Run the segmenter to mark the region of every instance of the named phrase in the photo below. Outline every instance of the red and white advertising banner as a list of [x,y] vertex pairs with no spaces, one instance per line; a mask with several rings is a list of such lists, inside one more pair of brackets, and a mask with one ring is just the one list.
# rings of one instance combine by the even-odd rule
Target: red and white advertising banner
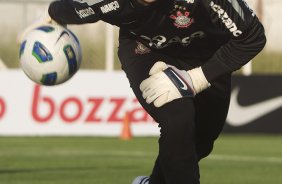
[[[99,136],[120,136],[121,134],[126,114],[130,114],[129,119],[133,136],[159,136],[159,128],[149,115],[145,112],[136,99],[123,72],[113,72],[80,70],[71,80],[61,85],[50,87],[45,87],[37,85],[30,81],[21,70],[0,71],[0,136]],[[281,121],[282,117],[282,76],[252,76],[248,77],[240,76],[234,76],[233,81],[230,108],[225,127],[223,132],[230,133],[282,133],[282,125]]]
[[134,136],[142,136],[159,135],[159,128],[149,115],[145,112],[136,99],[123,72],[115,72],[93,71],[81,70],[69,81],[63,84],[56,86],[48,87],[36,85],[28,79],[21,70],[9,70],[0,72],[0,83],[1,87],[0,94],[0,135],[18,136],[23,135],[53,135],[102,136],[118,136],[120,135],[126,112],[130,114],[131,129]]

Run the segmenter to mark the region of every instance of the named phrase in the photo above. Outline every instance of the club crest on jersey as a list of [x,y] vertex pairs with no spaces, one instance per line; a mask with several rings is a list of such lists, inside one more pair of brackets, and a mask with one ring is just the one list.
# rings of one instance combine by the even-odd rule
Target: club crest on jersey
[[170,15],[170,18],[174,20],[174,25],[178,28],[186,28],[190,26],[194,21],[194,19],[188,16],[191,14],[187,11],[185,11],[182,13],[181,11],[177,11],[176,14],[174,14]]

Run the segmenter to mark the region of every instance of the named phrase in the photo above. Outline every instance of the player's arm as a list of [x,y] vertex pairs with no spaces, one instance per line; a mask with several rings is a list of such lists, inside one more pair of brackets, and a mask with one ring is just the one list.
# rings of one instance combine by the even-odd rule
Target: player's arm
[[243,0],[209,0],[205,1],[198,1],[200,6],[204,7],[205,12],[218,30],[221,32],[229,34],[231,38],[229,42],[222,46],[203,66],[187,71],[181,70],[163,63],[156,63],[150,71],[150,77],[143,81],[140,86],[144,99],[149,103],[153,102],[156,107],[159,107],[173,100],[184,97],[192,97],[209,87],[213,80],[220,76],[234,71],[240,68],[258,54],[263,48],[266,42],[266,39],[263,26],[252,11]]
[[204,2],[202,1],[207,13],[215,26],[226,33],[230,34],[231,38],[229,42],[224,45],[210,58],[208,62],[201,67],[208,81],[212,82],[215,79],[223,74],[230,73],[241,68],[244,65],[256,56],[265,46],[266,40],[264,29],[262,25],[259,20],[255,14],[248,6],[244,0],[208,0]]
[[148,8],[150,4],[156,0],[56,0],[58,1],[53,1],[50,5],[48,10],[50,17],[60,24],[76,24],[93,23],[102,20],[115,25],[119,25],[122,20],[122,18],[127,17],[134,17],[137,11],[142,11],[147,8]]
[[[128,23],[129,22],[135,23],[138,17],[142,16],[142,12],[151,8],[151,4],[158,0],[57,0],[50,3],[49,7],[44,12],[41,16],[22,32],[18,35],[17,42],[20,43],[26,34],[31,30],[41,25],[46,24],[59,24],[65,26],[68,24],[76,24],[93,23],[102,20],[111,24],[120,26],[124,22]],[[135,25],[131,25],[127,24],[127,26],[137,26]]]

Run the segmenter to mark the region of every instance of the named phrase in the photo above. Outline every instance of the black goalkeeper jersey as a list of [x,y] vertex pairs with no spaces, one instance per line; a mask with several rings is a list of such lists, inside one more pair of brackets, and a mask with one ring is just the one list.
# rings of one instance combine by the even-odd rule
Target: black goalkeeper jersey
[[181,59],[194,59],[205,62],[200,64],[209,82],[221,75],[232,72],[240,68],[260,52],[264,46],[266,41],[264,29],[253,11],[248,6],[244,0],[161,0],[146,6],[139,3],[135,0],[59,0],[51,3],[49,9],[49,14],[53,19],[62,24],[76,24],[93,23],[101,20],[120,27],[120,39],[126,38],[138,40],[148,47],[164,54]]

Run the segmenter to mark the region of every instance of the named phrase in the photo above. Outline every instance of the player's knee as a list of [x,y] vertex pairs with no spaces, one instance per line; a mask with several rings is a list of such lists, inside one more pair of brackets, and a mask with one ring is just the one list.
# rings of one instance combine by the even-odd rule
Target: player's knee
[[207,143],[198,143],[196,144],[196,148],[198,159],[198,160],[202,160],[201,159],[206,157],[212,152],[213,148],[213,143],[209,142],[205,142]]

